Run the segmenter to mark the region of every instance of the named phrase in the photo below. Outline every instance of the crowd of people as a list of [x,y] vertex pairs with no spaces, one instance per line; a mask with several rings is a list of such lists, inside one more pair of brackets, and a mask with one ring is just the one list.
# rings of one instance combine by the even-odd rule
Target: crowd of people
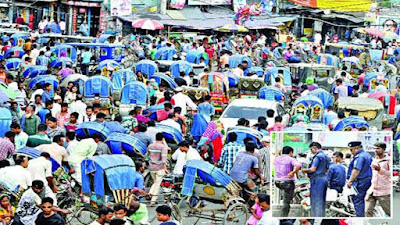
[[[51,158],[64,167],[77,182],[81,182],[81,162],[86,158],[98,155],[112,154],[110,148],[97,133],[82,139],[76,137],[76,130],[84,122],[97,122],[114,131],[131,135],[139,140],[147,147],[148,163],[136,163],[137,176],[133,179],[139,192],[151,199],[148,206],[135,201],[128,208],[122,205],[98,210],[98,219],[91,224],[147,224],[149,219],[148,207],[155,207],[164,175],[170,173],[184,176],[183,168],[188,160],[205,160],[219,168],[227,174],[243,188],[256,194],[260,184],[268,185],[270,174],[270,145],[272,132],[285,130],[290,125],[282,123],[282,117],[272,110],[266,111],[264,115],[260,115],[256,124],[251,124],[246,117],[238,119],[237,126],[255,129],[263,134],[260,145],[250,138],[241,138],[234,132],[225,136],[225,131],[220,129],[211,95],[206,95],[198,103],[182,92],[184,86],[198,86],[199,77],[214,71],[231,72],[239,78],[244,77],[250,63],[264,68],[270,59],[287,63],[316,63],[316,58],[323,50],[321,43],[314,43],[311,47],[299,45],[295,42],[286,44],[278,43],[275,35],[254,34],[241,37],[215,35],[197,41],[168,39],[164,34],[154,36],[149,44],[140,35],[112,38],[109,42],[127,45],[128,52],[122,64],[143,59],[155,60],[156,50],[162,47],[175,48],[177,52],[173,60],[183,60],[191,49],[207,54],[209,61],[207,65],[203,56],[200,60],[200,65],[204,66],[204,71],[199,74],[192,72],[174,79],[179,88],[171,90],[138,71],[137,80],[146,84],[149,95],[149,105],[164,103],[164,108],[157,111],[155,119],[143,113],[144,107],[137,106],[126,116],[105,114],[98,103],[87,105],[84,101],[80,86],[73,82],[56,90],[51,83],[39,84],[33,89],[25,87],[27,80],[20,75],[31,66],[38,65],[49,67],[50,63],[58,57],[51,49],[57,43],[55,39],[44,45],[37,42],[37,36],[33,35],[21,46],[25,52],[22,58],[23,62],[17,75],[9,73],[5,67],[6,59],[0,60],[0,81],[17,95],[2,105],[12,113],[12,124],[0,141],[1,179],[17,183],[23,193],[15,207],[10,201],[12,196],[1,194],[0,221],[4,224],[20,225],[65,224],[63,215],[70,213],[67,209],[57,208],[57,194],[59,190],[51,172]],[[313,143],[310,147],[315,156],[308,169],[301,170],[309,175],[311,183],[312,216],[323,216],[325,212],[325,190],[329,187],[341,192],[344,186],[356,186],[361,194],[353,198],[358,216],[370,216],[377,200],[389,216],[387,186],[376,186],[387,179],[387,159],[384,144],[377,146],[376,159],[368,158],[362,149],[353,143],[350,147],[354,157],[348,169],[340,165],[343,158],[340,152],[334,154],[334,163],[330,164],[319,143]],[[288,216],[290,202],[293,197],[295,175],[302,167],[293,157],[293,148],[283,148],[282,155],[274,159],[275,167],[283,166],[281,173],[276,169],[275,185],[284,191],[284,215]],[[345,66],[341,66],[335,77],[336,84],[333,93],[335,102],[342,97],[367,97],[368,87],[363,87],[362,77],[372,62],[365,49],[359,56],[364,69],[353,87],[353,93],[348,93],[348,86],[353,78]],[[192,126],[202,126],[202,134],[199,140],[188,137],[180,143],[175,151],[166,144],[164,135],[155,128],[157,123],[172,127],[184,134],[191,134],[191,128],[187,122],[187,112],[195,110],[207,123]],[[271,218],[269,195],[259,193],[251,210],[252,215],[247,224],[262,225],[280,223]],[[77,66],[67,65],[56,74],[62,79],[77,72],[77,68],[82,68],[83,74],[89,74],[89,65],[96,53],[87,48],[78,50]],[[289,109],[296,98],[307,95],[318,87],[310,77],[305,84],[298,84],[298,91],[287,99]],[[344,111],[335,112],[330,105],[324,114],[323,123],[331,129],[346,116]],[[171,207],[160,204],[156,209],[158,222],[164,225],[178,223],[171,218]],[[32,159],[15,153],[26,146],[42,151],[39,157]],[[244,61],[234,68],[229,68],[229,57],[238,54],[248,56],[252,62]],[[10,39],[6,42],[0,41],[0,49],[3,54],[9,49],[18,44],[17,40]],[[154,182],[151,187],[144,187],[143,170],[149,170]],[[291,126],[304,127],[308,120],[305,115],[296,117]],[[277,77],[275,86],[284,92],[289,92],[282,83],[283,77]],[[381,83],[377,83],[377,91],[389,92],[388,88]],[[41,32],[45,32],[48,25],[44,20],[39,24]],[[394,63],[399,59],[395,51],[389,62]],[[338,60],[347,53],[339,52],[334,55]],[[169,156],[175,162],[173,168],[168,164]],[[293,224],[293,220],[284,220],[281,224]],[[358,116],[358,111],[353,110],[350,116]],[[347,177],[342,176],[344,170],[348,170]],[[88,27],[81,27],[81,31],[87,31]],[[66,53],[59,57],[68,57]]]

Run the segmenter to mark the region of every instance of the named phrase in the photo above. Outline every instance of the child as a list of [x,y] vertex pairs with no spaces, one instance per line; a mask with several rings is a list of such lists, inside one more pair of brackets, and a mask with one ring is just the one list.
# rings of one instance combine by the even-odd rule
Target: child
[[11,220],[14,217],[15,207],[11,206],[8,195],[2,194],[0,196],[0,224],[3,225],[7,225]]
[[131,223],[129,221],[127,215],[126,217],[127,212],[127,208],[123,205],[119,204],[113,207],[114,211],[115,218],[120,219],[125,221],[127,222],[121,224],[127,225],[131,225]]
[[258,196],[257,196],[255,204],[252,206],[251,211],[252,215],[251,216],[248,220],[246,224],[249,225],[257,225],[258,221],[261,219],[263,211],[261,209],[259,204],[259,200]]
[[178,225],[180,224],[176,221],[171,220],[171,217],[172,211],[170,207],[166,205],[161,205],[156,208],[157,216],[157,220],[161,222],[159,225]]

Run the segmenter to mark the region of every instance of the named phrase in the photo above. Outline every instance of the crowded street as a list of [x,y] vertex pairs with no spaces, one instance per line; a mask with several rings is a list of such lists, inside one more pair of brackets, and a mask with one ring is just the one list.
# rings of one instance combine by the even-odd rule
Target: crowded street
[[24,2],[0,0],[0,225],[187,225],[191,224],[288,225],[399,225],[400,191],[400,19],[395,1],[379,2],[350,0],[346,6],[329,0],[302,1],[254,0],[131,0],[37,1]]

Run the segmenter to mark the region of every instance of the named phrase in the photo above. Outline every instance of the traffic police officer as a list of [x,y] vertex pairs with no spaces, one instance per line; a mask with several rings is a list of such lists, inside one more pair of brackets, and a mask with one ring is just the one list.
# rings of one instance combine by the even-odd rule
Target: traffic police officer
[[329,171],[327,177],[327,179],[329,183],[329,188],[337,191],[341,194],[346,183],[346,168],[342,165],[341,164],[343,160],[343,154],[340,152],[335,152],[333,155],[333,161],[335,161],[331,163],[329,167]]
[[366,152],[362,149],[362,145],[360,141],[353,141],[348,144],[350,150],[354,157],[350,164],[347,176],[348,180],[347,187],[353,186],[356,190],[358,194],[351,196],[354,204],[357,217],[365,217],[365,201],[366,193],[370,186],[371,186],[372,172],[371,166],[372,162],[372,157]]
[[311,151],[314,155],[308,168],[301,170],[305,173],[307,173],[310,179],[310,187],[311,209],[311,217],[325,217],[326,193],[328,185],[327,177],[328,167],[329,169],[330,160],[328,156],[321,150],[322,146],[317,142],[311,142],[310,147]]

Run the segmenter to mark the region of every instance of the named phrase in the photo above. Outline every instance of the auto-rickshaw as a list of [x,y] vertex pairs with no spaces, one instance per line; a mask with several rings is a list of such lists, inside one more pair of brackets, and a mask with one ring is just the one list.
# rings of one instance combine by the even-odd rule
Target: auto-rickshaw
[[276,82],[275,80],[278,76],[280,79],[280,81],[282,85],[286,88],[287,92],[287,94],[290,94],[292,91],[292,79],[291,72],[285,67],[274,67],[276,68],[272,68],[266,71],[264,79],[265,83],[270,84],[268,85],[274,86]]
[[370,127],[375,127],[379,130],[381,130],[382,126],[384,110],[382,102],[376,99],[366,98],[341,97],[337,101],[335,105],[336,111],[340,110],[344,110],[346,116],[349,116],[350,110],[357,110],[360,117],[366,120]]
[[114,132],[109,135],[105,141],[105,142],[109,147],[112,153],[115,154],[127,154],[133,157],[139,157],[143,158],[146,156],[147,152],[147,148],[145,144],[137,138],[133,136],[128,134],[118,133]]
[[107,59],[116,61],[116,62],[120,63],[125,56],[125,46],[121,44],[115,44],[95,43],[69,43],[67,44],[78,48],[80,48],[85,49],[83,48],[88,47],[93,50],[92,51],[94,56],[96,57],[96,62],[100,62]]
[[211,100],[216,112],[222,113],[222,112],[225,107],[229,102],[229,97],[228,99],[227,95],[229,91],[229,82],[225,74],[223,73],[214,72],[214,73],[207,74],[200,77],[200,87],[204,88],[208,88],[209,92],[211,96]]
[[136,62],[135,68],[135,72],[137,73],[140,71],[143,75],[144,77],[149,78],[155,74],[156,73],[158,73],[158,68],[157,64],[153,61],[149,60],[142,60],[137,63]]
[[342,65],[345,65],[347,68],[347,72],[351,74],[350,75],[356,78],[361,74],[361,70],[363,70],[363,69],[359,61],[359,58],[355,57],[347,57],[342,59]]
[[291,124],[295,123],[297,121],[296,118],[300,115],[306,116],[309,122],[314,123],[322,123],[323,121],[324,104],[323,103],[318,97],[312,95],[308,95],[306,96],[302,96],[297,99],[296,100],[293,105],[292,110]]
[[104,113],[109,114],[109,109],[111,108],[110,95],[111,86],[112,86],[110,79],[103,76],[97,75],[98,76],[94,76],[87,79],[84,85],[84,102],[87,103],[93,104],[97,103],[101,105],[101,109],[102,108]]
[[313,77],[314,79],[314,83],[323,88],[325,88],[329,91],[330,90],[332,85],[328,80],[334,78],[336,74],[336,70],[337,68],[335,66],[315,64],[305,63],[293,63],[288,65],[292,75],[293,82],[302,83],[306,83],[306,79],[309,77]]
[[333,105],[334,99],[332,95],[332,94],[325,90],[321,88],[319,88],[310,92],[309,95],[312,95],[317,97],[321,100],[323,104],[325,109],[329,108],[328,107]]
[[334,66],[338,68],[339,66],[339,58],[331,54],[320,54],[319,56],[318,54],[317,62],[318,64],[323,65]]
[[395,108],[397,100],[394,96],[388,93],[384,92],[375,92],[370,94],[369,94],[368,98],[371,98],[376,99],[382,102],[383,104],[384,109],[383,124],[383,129],[388,128],[392,128],[395,124],[396,117]]
[[274,101],[285,101],[287,98],[286,94],[280,89],[273,86],[265,86],[267,87],[262,87],[259,91],[259,98],[262,99]]
[[357,116],[349,116],[339,121],[339,122],[333,129],[333,131],[351,131],[354,129],[358,130],[359,131],[365,131],[369,130],[369,125],[365,119],[361,117]]
[[375,90],[377,86],[376,83],[382,83],[389,91],[389,76],[383,74],[383,73],[374,72],[370,72],[365,75],[364,80],[363,86],[367,86],[369,91],[373,91]]
[[241,77],[239,81],[238,91],[239,97],[240,98],[257,98],[258,94],[258,92],[261,88],[265,86],[263,78],[243,77]]
[[121,94],[121,102],[119,106],[119,113],[123,116],[128,116],[130,111],[136,106],[146,106],[148,99],[148,95],[147,86],[141,82],[137,81],[132,81],[122,87]]
[[[191,223],[186,219],[191,217],[206,218],[226,225],[231,224],[245,224],[249,216],[248,210],[244,199],[238,196],[242,188],[230,176],[215,166],[207,162],[199,160],[188,160],[184,168],[184,179],[181,194],[185,196],[178,204],[179,209],[183,225]],[[220,206],[211,208],[211,207],[204,206],[200,203],[205,203],[208,201]]]

